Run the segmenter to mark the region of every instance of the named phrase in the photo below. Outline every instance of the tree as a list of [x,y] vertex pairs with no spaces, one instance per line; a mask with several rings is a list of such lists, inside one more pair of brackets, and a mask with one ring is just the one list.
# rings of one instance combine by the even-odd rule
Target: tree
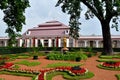
[[111,27],[116,29],[118,32],[118,23],[120,12],[120,0],[58,0],[57,4],[55,5],[57,6],[61,5],[62,11],[69,14],[70,15],[70,19],[69,23],[70,27],[70,33],[71,31],[70,35],[74,37],[72,38],[76,38],[78,37],[79,25],[80,14],[82,10],[81,7],[81,3],[82,3],[86,6],[87,6],[88,9],[85,14],[85,18],[88,19],[93,18],[95,16],[97,17],[101,24],[103,39],[103,53],[110,54],[114,53],[113,52],[111,40],[110,25],[111,20],[113,22]]
[[30,7],[29,2],[28,0],[0,0],[0,9],[3,10],[3,11],[5,15],[3,19],[4,21],[8,26],[8,27],[5,32],[8,33],[9,39],[10,37],[9,44],[11,47],[13,43],[14,45],[16,42],[16,38],[19,33],[20,31],[21,33],[22,27],[25,23],[25,15],[24,17],[25,9],[28,7]]

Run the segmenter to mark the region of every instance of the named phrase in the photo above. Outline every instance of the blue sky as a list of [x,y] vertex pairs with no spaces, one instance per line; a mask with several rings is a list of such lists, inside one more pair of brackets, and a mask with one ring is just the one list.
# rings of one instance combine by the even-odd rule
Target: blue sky
[[[69,15],[66,14],[62,12],[60,7],[55,7],[55,5],[57,1],[58,0],[29,0],[30,2],[31,7],[26,9],[25,15],[26,17],[26,25],[24,25],[21,33],[22,35],[27,29],[35,27],[40,24],[46,22],[46,21],[55,20],[59,21],[67,25],[68,25],[69,19]],[[80,29],[80,34],[83,35],[94,35],[92,34],[98,35],[102,35],[101,30],[101,26],[99,22],[95,16],[94,18],[89,20],[85,20],[84,15],[85,10],[86,10],[85,6],[82,5],[84,10],[81,14],[81,18],[80,21],[82,24],[81,26],[80,24],[81,31]],[[1,27],[0,32],[0,36],[7,36],[7,34],[5,34],[5,30],[7,27],[6,23],[4,23],[2,19],[4,15],[1,10],[0,12],[0,29]],[[120,31],[118,32],[115,31],[115,29],[111,29],[111,34],[115,35],[119,35],[120,33]]]

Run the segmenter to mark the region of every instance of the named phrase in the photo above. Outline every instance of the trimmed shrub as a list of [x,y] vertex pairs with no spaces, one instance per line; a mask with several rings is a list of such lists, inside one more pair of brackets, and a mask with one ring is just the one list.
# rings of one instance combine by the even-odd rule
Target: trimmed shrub
[[36,54],[34,57],[33,55],[33,60],[37,60],[38,58],[38,56]]
[[71,52],[64,54],[60,53],[56,53],[52,52],[53,53],[49,53],[47,56],[46,55],[47,59],[52,60],[71,60],[76,61],[76,59],[79,60],[77,59],[82,60],[88,59],[86,58],[88,57],[84,54],[79,52]]
[[76,57],[76,62],[77,62],[81,61],[81,57]]

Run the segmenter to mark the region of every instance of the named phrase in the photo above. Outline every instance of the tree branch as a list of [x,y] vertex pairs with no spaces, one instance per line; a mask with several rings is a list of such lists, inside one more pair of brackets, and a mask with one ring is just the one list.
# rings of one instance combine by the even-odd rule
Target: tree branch
[[99,16],[103,18],[104,18],[103,12],[104,14],[103,9],[103,7],[100,1],[98,0],[93,0],[94,4],[94,8],[95,7],[97,11]]
[[84,3],[82,4],[85,4],[95,15],[100,21],[102,18],[99,14],[93,7],[94,6],[91,6],[86,0],[82,0],[80,1]]

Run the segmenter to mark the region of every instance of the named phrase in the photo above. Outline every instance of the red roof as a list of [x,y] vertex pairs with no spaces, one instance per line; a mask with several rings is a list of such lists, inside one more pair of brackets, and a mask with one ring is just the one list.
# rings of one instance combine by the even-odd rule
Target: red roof
[[[69,27],[65,25],[58,21],[51,21],[41,24],[38,25],[38,26],[31,29],[28,29],[27,32],[29,31],[31,33],[28,35],[26,35],[26,31],[23,35],[23,37],[29,37],[27,36],[31,37],[29,36],[34,37],[32,36],[37,37],[35,36],[40,37],[49,37],[54,36],[55,37],[60,36],[58,37],[62,36],[61,37],[65,35],[65,30],[69,30]],[[68,33],[67,35],[69,35]]]

